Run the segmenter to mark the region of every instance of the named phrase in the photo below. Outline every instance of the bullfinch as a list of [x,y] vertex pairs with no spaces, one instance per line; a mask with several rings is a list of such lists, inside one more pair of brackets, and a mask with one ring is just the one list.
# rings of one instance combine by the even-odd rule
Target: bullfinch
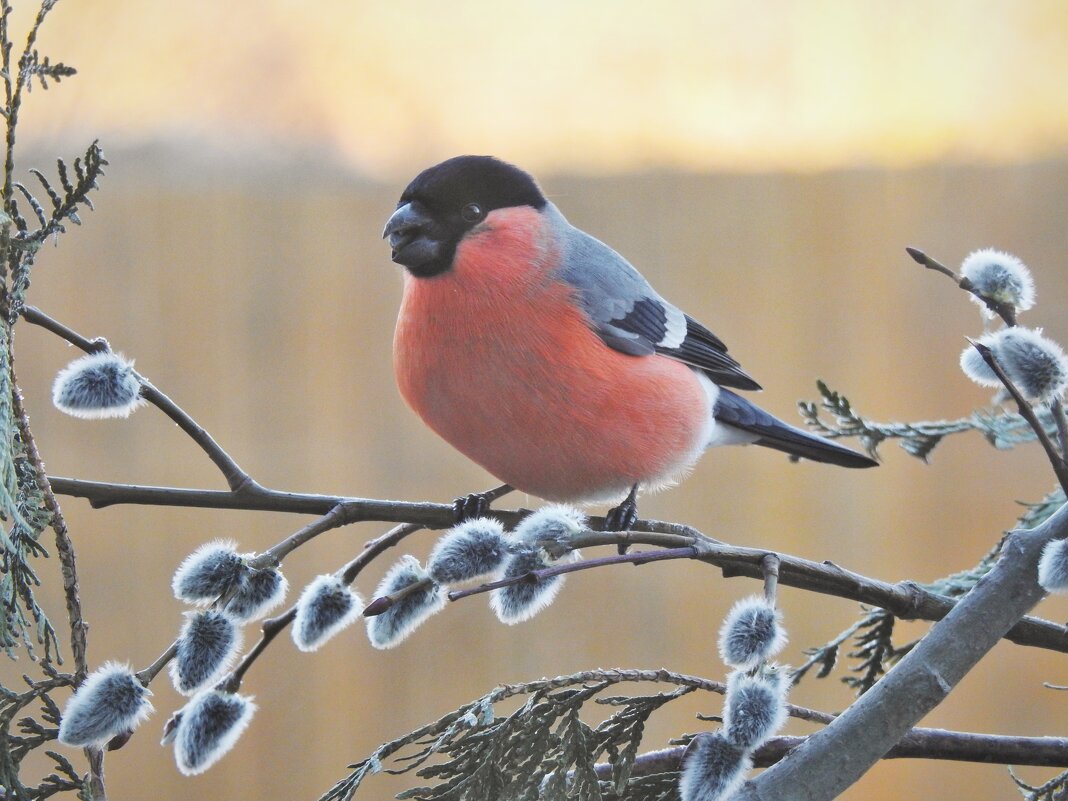
[[570,224],[527,172],[491,156],[458,156],[423,171],[408,185],[384,228],[395,262],[405,267],[403,295],[395,331],[393,355],[395,375],[402,397],[433,431],[496,477],[517,489],[555,502],[624,502],[610,513],[606,528],[627,528],[636,518],[636,488],[656,489],[679,480],[709,446],[754,443],[809,460],[856,468],[875,466],[873,459],[781,421],[731,390],[760,390],[715,334],[659,295],[627,260],[597,239]]

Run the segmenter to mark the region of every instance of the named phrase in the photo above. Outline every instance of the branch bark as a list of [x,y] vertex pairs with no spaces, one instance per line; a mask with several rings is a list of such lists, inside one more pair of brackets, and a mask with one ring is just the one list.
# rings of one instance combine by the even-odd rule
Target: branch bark
[[1045,544],[1053,539],[1068,537],[1068,505],[1035,529],[1010,534],[997,564],[887,675],[823,730],[811,735],[785,758],[748,783],[736,794],[735,801],[829,801],[842,793],[894,747],[919,720],[941,702],[962,678],[1045,594],[1037,582],[1037,564]]
[[[88,499],[94,508],[124,503],[268,511],[324,515],[342,503],[351,522],[374,521],[398,523],[409,522],[433,529],[448,528],[455,520],[452,504],[393,501],[289,492],[266,488],[256,484],[235,492],[107,483],[49,476],[54,492]],[[954,607],[954,600],[929,592],[910,580],[893,584],[863,576],[828,561],[820,562],[780,554],[780,584],[835,596],[883,608],[904,619],[940,620]],[[660,547],[688,547],[700,540],[697,558],[720,567],[725,577],[744,576],[761,579],[760,561],[770,550],[727,545],[691,527],[662,521],[640,520],[630,532],[589,532],[572,542],[574,548],[622,544],[651,544]],[[1010,629],[1005,638],[1017,644],[1068,653],[1068,627],[1035,618],[1026,618]],[[518,523],[527,512],[491,510],[488,514],[510,527]],[[582,561],[558,572],[587,569]],[[593,516],[588,523],[596,528],[603,520]],[[604,558],[603,564],[633,561]],[[650,533],[669,536],[645,539]]]
[[[1068,738],[1011,736],[951,731],[928,728],[914,728],[884,755],[884,759],[912,758],[1040,767],[1068,768]],[[631,776],[640,776],[679,770],[687,746],[677,746],[642,754],[635,758]],[[753,767],[764,768],[778,763],[802,745],[810,737],[800,736],[779,736],[771,739],[753,754]],[[597,764],[595,770],[600,778],[610,779],[613,767],[610,763]]]

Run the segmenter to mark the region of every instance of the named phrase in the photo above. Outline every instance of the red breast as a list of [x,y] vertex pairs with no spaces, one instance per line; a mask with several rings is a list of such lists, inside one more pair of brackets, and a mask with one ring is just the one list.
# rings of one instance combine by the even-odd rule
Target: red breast
[[550,501],[606,500],[621,496],[637,481],[648,487],[675,479],[692,465],[703,449],[711,424],[710,399],[695,372],[685,364],[660,356],[633,357],[611,349],[591,329],[569,286],[555,275],[561,252],[543,216],[529,206],[496,210],[460,241],[451,270],[426,279],[405,274],[404,293],[394,338],[394,367],[399,388],[408,405],[441,437],[503,482]]

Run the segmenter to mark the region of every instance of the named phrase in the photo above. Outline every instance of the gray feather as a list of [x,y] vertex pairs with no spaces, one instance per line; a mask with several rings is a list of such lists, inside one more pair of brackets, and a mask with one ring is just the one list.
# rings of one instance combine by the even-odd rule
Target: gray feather
[[853,468],[873,467],[877,464],[874,460],[825,438],[814,435],[784,422],[729,390],[721,389],[717,397],[713,412],[716,421],[756,435],[755,444],[779,450],[797,457]]
[[658,294],[643,276],[621,255],[600,241],[570,224],[552,203],[548,203],[544,212],[558,233],[558,240],[563,250],[561,277],[574,288],[594,330],[609,347],[632,356],[646,356],[658,353],[688,364],[704,372],[718,384],[743,389],[760,389],[759,385],[744,372],[717,337]]

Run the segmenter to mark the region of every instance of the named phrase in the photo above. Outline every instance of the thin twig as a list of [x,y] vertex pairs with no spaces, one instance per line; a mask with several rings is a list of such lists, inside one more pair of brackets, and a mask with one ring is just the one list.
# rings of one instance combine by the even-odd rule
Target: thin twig
[[764,596],[766,601],[770,604],[774,606],[776,602],[777,588],[779,576],[779,572],[780,560],[777,554],[768,553],[761,560],[760,565],[763,576],[764,584]]
[[1017,325],[1015,307],[1011,304],[1006,304],[980,294],[969,279],[958,275],[924,252],[916,248],[906,247],[905,250],[912,259],[926,268],[943,274],[954,280],[960,288],[975,296],[1008,325],[1013,326]]
[[344,526],[354,521],[349,519],[349,507],[344,503],[338,503],[327,513],[254,558],[249,563],[249,567],[253,569],[261,569],[275,567],[291,552],[320,534],[333,529]]
[[1061,398],[1057,397],[1049,405],[1051,415],[1053,418],[1058,433],[1059,449],[1062,458],[1068,459],[1068,423],[1063,402]]
[[[227,677],[218,684],[219,688],[231,692],[237,692],[246,673],[279,633],[292,623],[296,616],[297,605],[295,604],[282,614],[264,621],[261,628],[261,638]],[[395,527],[383,535],[367,543],[363,552],[344,567],[338,573],[346,584],[352,583],[364,567],[371,563],[378,555],[397,544],[405,538],[423,528],[416,524],[403,524]]]
[[612,565],[628,563],[638,565],[659,561],[678,559],[692,559],[697,557],[698,552],[694,546],[680,548],[635,552],[563,564],[558,564],[517,576],[502,579],[490,582],[471,588],[449,592],[447,597],[451,602],[511,585],[528,582],[539,582],[554,576]]
[[982,343],[968,339],[996,375],[1016,402],[1020,414],[1028,423],[1034,431],[1038,440],[1042,446],[1063,490],[1068,494],[1068,464],[1050,439],[1037,417],[1031,405],[1004,371],[991,349]]
[[[222,473],[231,491],[238,493],[253,489],[258,486],[231,456],[214,440],[209,433],[178,405],[143,376],[137,373],[141,386],[141,395],[149,402],[157,407],[181,428],[206,454]],[[105,339],[89,340],[33,306],[25,306],[21,311],[23,318],[28,322],[46,329],[88,353],[112,350]]]

